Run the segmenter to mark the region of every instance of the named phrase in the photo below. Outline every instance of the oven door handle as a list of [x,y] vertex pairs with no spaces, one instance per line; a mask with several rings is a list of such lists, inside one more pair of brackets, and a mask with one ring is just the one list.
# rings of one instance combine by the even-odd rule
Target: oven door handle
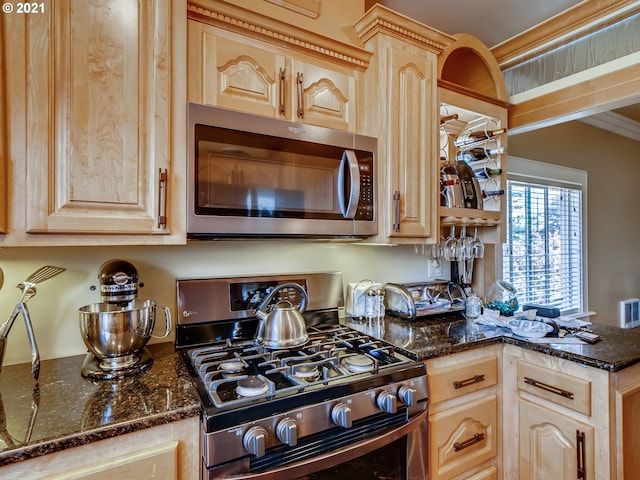
[[354,459],[383,447],[403,437],[419,427],[427,418],[428,411],[425,410],[405,424],[380,436],[362,441],[336,451],[327,452],[313,459],[286,465],[265,472],[253,474],[232,475],[224,478],[230,480],[288,480],[326,469]]

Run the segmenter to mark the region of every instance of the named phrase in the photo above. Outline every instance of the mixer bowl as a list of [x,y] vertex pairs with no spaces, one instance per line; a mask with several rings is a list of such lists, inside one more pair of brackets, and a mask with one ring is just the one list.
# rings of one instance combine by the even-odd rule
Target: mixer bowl
[[[84,342],[88,349],[99,359],[107,359],[116,360],[121,357],[131,358],[137,356],[152,336],[156,338],[163,338],[169,334],[171,327],[170,313],[168,307],[162,306],[165,316],[166,324],[165,333],[159,337],[152,335],[155,323],[156,309],[156,301],[147,299],[136,299],[128,303],[126,307],[104,302],[87,305],[79,309],[80,330]],[[112,366],[116,368],[117,362],[112,362]]]

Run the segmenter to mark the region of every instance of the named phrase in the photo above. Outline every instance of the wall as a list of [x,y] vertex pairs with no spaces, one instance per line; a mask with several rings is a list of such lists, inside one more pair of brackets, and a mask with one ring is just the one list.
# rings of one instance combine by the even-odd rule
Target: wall
[[640,297],[640,250],[637,245],[640,232],[637,210],[638,206],[638,180],[640,176],[640,163],[638,159],[638,142],[586,124],[576,121],[509,137],[509,153],[514,156],[586,170],[588,175],[587,204],[588,292],[588,308],[598,313],[592,321],[612,325],[619,325],[617,301]]
[[[433,261],[416,254],[413,246],[399,246],[395,247],[327,242],[301,241],[250,241],[194,242],[184,246],[13,248],[0,249],[0,265],[5,275],[4,287],[0,291],[0,322],[5,320],[20,297],[20,291],[14,287],[42,265],[49,264],[67,268],[65,272],[37,287],[37,295],[30,300],[28,305],[42,359],[84,354],[86,350],[79,331],[77,310],[82,306],[100,301],[99,290],[92,291],[91,286],[99,286],[97,279],[98,269],[104,261],[113,258],[126,259],[134,264],[144,285],[139,294],[139,298],[152,298],[160,304],[168,305],[175,317],[175,279],[179,277],[220,276],[321,271],[342,271],[344,284],[357,282],[365,278],[383,282],[413,282],[439,277],[437,269],[430,270]],[[9,335],[4,364],[30,362],[30,348],[21,316],[16,321]],[[163,324],[160,312],[155,332],[162,333]],[[172,337],[161,341],[174,341]]]

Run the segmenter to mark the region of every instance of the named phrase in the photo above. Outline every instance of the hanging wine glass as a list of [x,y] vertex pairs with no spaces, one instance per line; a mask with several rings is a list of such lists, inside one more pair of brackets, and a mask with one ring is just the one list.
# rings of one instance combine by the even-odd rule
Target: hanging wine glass
[[463,225],[461,228],[461,231],[459,239],[459,251],[458,260],[466,260],[472,258],[470,254],[470,245],[472,238],[466,235],[466,226]]
[[455,226],[452,225],[450,231],[449,235],[445,241],[443,247],[443,256],[445,260],[449,261],[453,261],[458,259],[460,243],[458,239],[455,234]]
[[474,235],[471,239],[468,245],[468,253],[471,258],[483,258],[484,252],[484,244],[481,240],[477,235],[477,226],[474,230]]

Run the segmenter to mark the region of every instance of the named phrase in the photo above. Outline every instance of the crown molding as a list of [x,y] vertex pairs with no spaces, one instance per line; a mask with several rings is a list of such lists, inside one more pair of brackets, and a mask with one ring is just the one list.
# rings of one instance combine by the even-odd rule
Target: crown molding
[[187,14],[188,18],[241,34],[262,41],[278,45],[294,51],[317,57],[352,68],[363,71],[367,70],[372,54],[363,48],[343,43],[330,38],[269,17],[264,16],[247,9],[223,2],[214,2],[210,0],[189,0],[187,6]]
[[430,51],[439,54],[451,44],[456,41],[455,37],[436,30],[379,4],[375,4],[356,24],[355,28],[361,40],[365,43],[377,34],[382,33],[399,39],[405,42]]
[[580,119],[582,122],[601,129],[632,139],[636,141],[640,141],[640,122],[635,121],[617,113],[610,111],[608,111]]

